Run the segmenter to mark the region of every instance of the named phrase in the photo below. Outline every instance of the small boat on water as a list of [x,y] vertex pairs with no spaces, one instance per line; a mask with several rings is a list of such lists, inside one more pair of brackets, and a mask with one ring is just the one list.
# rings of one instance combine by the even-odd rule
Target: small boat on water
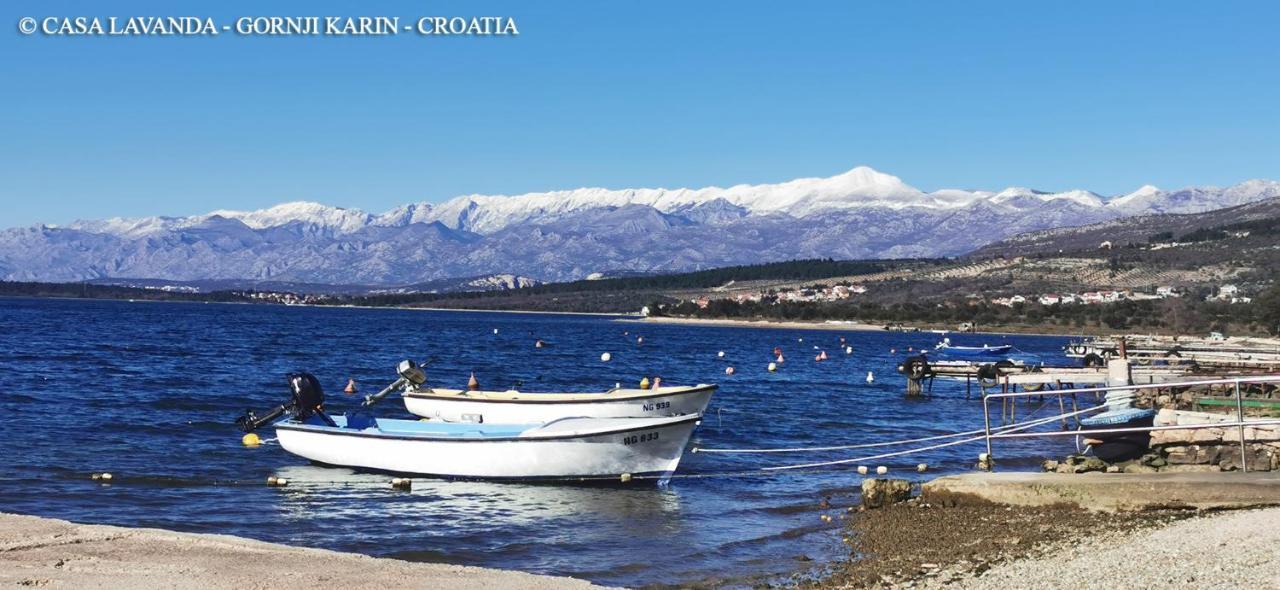
[[[354,414],[329,416],[324,410],[324,396],[317,379],[308,373],[288,374],[291,400],[260,417],[250,411],[236,421],[246,433],[274,422],[279,443],[287,451],[316,463],[360,469],[448,478],[522,481],[546,480],[644,481],[663,485],[675,471],[695,427],[701,422],[701,411],[685,415],[636,418],[565,417],[545,422],[498,423],[423,421],[374,418],[363,410]],[[402,366],[402,379],[365,402],[369,405],[403,382],[424,382],[420,369],[411,363],[412,367]]]
[[646,389],[630,388],[616,388],[604,392],[584,393],[535,393],[515,391],[475,391],[407,386],[402,394],[406,409],[412,414],[426,418],[454,422],[499,423],[540,423],[569,417],[620,418],[687,415],[703,413],[716,389],[716,385],[701,384],[694,386],[665,386]]
[[544,424],[480,424],[333,416],[333,426],[318,420],[286,420],[275,424],[278,441],[286,451],[321,464],[444,478],[512,480],[629,480],[633,477],[650,479],[660,485],[668,481],[677,468],[686,445],[702,415],[647,418],[565,418]]
[[951,345],[949,337],[935,346],[935,350],[941,353],[956,356],[1001,356],[1008,355],[1013,348],[1012,344],[994,346],[984,345],[980,347],[964,346]]

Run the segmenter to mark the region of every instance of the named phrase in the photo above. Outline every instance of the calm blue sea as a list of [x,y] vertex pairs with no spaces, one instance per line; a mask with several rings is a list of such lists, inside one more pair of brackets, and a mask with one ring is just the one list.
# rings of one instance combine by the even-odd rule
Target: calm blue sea
[[[240,535],[277,542],[372,554],[575,576],[606,584],[750,583],[754,576],[784,576],[844,554],[838,518],[820,520],[855,502],[860,479],[851,466],[815,473],[749,477],[676,479],[667,489],[595,488],[417,480],[410,494],[389,489],[387,477],[309,465],[272,444],[245,449],[232,420],[246,408],[266,409],[286,400],[285,372],[305,369],[320,377],[335,413],[356,403],[340,391],[351,377],[369,394],[391,380],[397,360],[436,358],[428,370],[431,383],[462,387],[473,370],[485,388],[593,391],[659,374],[666,383],[714,382],[722,385],[693,443],[709,447],[787,447],[882,441],[982,427],[981,403],[965,399],[963,384],[938,382],[929,400],[904,400],[905,381],[892,370],[908,347],[931,347],[940,335],[646,325],[599,317],[268,306],[0,298],[0,461],[0,510],[88,522]],[[859,456],[858,450],[800,455],[742,455],[686,454],[679,473],[700,474]],[[964,445],[885,463],[896,475],[915,478],[969,469],[982,445]],[[951,335],[954,345],[1011,343],[1050,362],[1067,362],[1059,355],[1063,337]],[[1066,453],[1071,442],[1002,442],[996,450],[1003,469],[1030,469],[1043,456]],[[379,405],[381,416],[408,417],[396,398]],[[788,360],[775,375],[765,370],[777,345]],[[287,488],[267,488],[262,482],[273,473],[293,480]],[[90,481],[91,472],[115,473],[111,486]],[[932,474],[917,477],[913,466],[923,460],[936,467]],[[839,349],[840,335],[855,349],[851,356]],[[832,359],[814,363],[819,348]],[[824,496],[836,508],[820,509]],[[535,349],[538,337],[552,346]]]

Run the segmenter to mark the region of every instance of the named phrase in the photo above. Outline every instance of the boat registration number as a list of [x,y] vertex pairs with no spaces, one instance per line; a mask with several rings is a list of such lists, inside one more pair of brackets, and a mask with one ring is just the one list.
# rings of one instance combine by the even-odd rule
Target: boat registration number
[[643,433],[624,437],[623,440],[624,445],[631,445],[654,441],[659,438],[659,433],[655,431],[653,432]]
[[657,403],[647,404],[643,406],[645,411],[655,411],[670,408],[671,402],[655,402]]

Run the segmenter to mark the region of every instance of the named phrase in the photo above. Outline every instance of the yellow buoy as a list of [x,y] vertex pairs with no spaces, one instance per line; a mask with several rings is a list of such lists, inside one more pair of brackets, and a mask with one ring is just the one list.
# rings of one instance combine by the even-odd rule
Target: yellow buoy
[[620,480],[622,483],[626,483],[631,481],[632,479],[632,474],[630,473],[624,473],[620,475]]
[[643,377],[639,384],[641,389],[646,390],[650,388],[651,384],[648,377]]
[[261,441],[259,436],[254,433],[246,433],[242,438],[242,444],[247,447],[255,447],[259,445]]

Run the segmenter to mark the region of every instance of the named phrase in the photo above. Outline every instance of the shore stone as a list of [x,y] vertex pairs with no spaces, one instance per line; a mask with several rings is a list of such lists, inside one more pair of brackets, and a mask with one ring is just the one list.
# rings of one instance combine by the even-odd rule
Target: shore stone
[[1221,472],[1221,467],[1216,464],[1202,465],[1204,464],[1184,464],[1172,465],[1173,464],[1159,468],[1158,472],[1170,472],[1176,473],[1185,472]]
[[1154,473],[1158,471],[1157,468],[1148,465],[1136,464],[1125,465],[1123,469],[1123,473]]
[[1046,472],[1056,472],[1060,464],[1057,460],[1045,460],[1042,464],[1042,470]]
[[1096,457],[1088,457],[1082,462],[1073,466],[1073,472],[1076,473],[1101,472],[1106,470],[1108,466],[1107,463]]
[[877,508],[909,499],[911,492],[911,482],[903,479],[889,479],[869,478],[862,481],[862,505],[867,508]]

